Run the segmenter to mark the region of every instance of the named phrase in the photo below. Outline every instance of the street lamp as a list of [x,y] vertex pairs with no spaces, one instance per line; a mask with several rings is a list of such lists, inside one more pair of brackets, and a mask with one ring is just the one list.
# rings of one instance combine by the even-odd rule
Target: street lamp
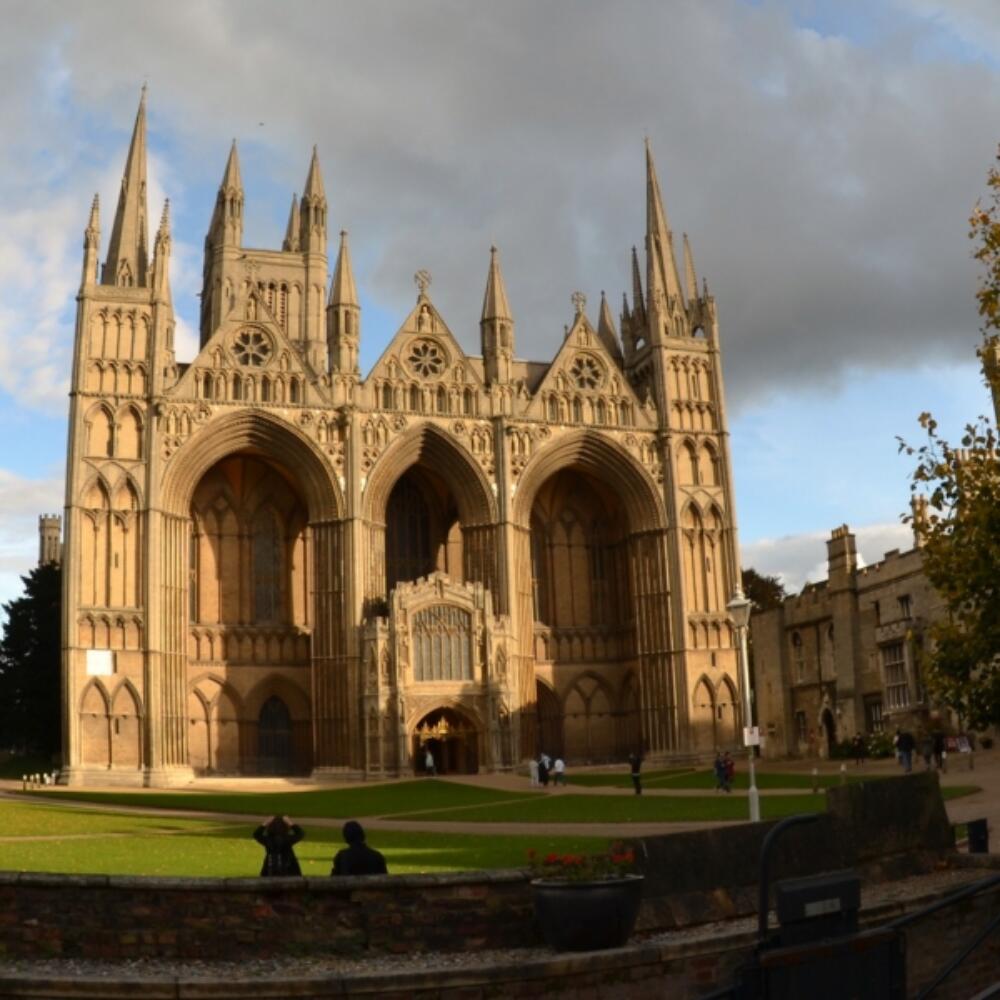
[[748,751],[748,766],[749,784],[748,797],[751,822],[760,821],[760,806],[759,795],[755,780],[754,746],[751,740],[752,726],[752,711],[747,638],[752,606],[753,602],[744,595],[741,587],[737,586],[736,593],[726,606],[736,631],[739,643],[738,653],[741,683],[743,691],[744,741]]

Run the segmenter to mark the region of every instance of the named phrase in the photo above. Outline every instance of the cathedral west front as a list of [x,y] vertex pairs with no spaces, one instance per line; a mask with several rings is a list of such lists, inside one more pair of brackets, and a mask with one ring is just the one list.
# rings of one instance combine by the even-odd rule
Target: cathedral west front
[[386,776],[414,773],[430,748],[441,774],[509,769],[542,750],[574,762],[622,761],[633,750],[663,761],[737,743],[741,725],[736,642],[725,608],[738,580],[735,514],[715,300],[698,280],[686,236],[677,255],[650,151],[646,152],[645,254],[632,251],[632,286],[616,319],[604,295],[592,313],[582,293],[567,299],[568,326],[553,359],[523,361],[497,249],[485,253],[479,356],[467,355],[434,304],[430,274],[417,271],[415,305],[370,372],[358,370],[363,321],[346,232],[328,240],[328,204],[315,150],[280,250],[243,246],[244,193],[235,143],[229,154],[205,242],[199,353],[187,364],[175,359],[168,205],[148,242],[145,95],[139,108],[108,243],[101,260],[101,221],[96,197],[85,233],[72,377],[65,517],[63,632],[64,782],[178,785],[204,774]]

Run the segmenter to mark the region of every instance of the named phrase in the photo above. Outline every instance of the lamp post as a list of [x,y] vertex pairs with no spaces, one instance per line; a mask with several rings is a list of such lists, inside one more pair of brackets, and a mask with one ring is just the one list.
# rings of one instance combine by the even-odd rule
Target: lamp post
[[755,823],[760,820],[760,802],[755,780],[755,770],[754,747],[751,741],[752,711],[747,636],[752,605],[752,601],[743,594],[742,589],[738,586],[734,595],[726,607],[737,633],[739,643],[738,654],[743,697],[744,739],[748,753],[749,788],[748,793],[750,820]]

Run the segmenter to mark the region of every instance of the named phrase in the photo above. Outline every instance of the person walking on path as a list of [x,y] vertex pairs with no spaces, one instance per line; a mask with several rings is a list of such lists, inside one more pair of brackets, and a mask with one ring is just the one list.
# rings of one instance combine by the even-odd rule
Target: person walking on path
[[945,738],[943,732],[937,730],[933,735],[932,741],[933,755],[937,771],[944,771],[945,767]]
[[553,765],[553,781],[556,786],[560,785],[565,786],[566,784],[565,763],[561,757],[557,757]]
[[547,788],[549,780],[549,759],[545,754],[541,754],[537,762],[538,766],[538,775],[539,783],[543,788]]
[[726,791],[730,792],[734,782],[735,776],[735,762],[730,753],[726,751],[723,756],[726,784]]
[[852,746],[855,764],[857,766],[863,767],[865,763],[867,752],[867,746],[864,737],[858,732],[852,740]]
[[920,752],[925,764],[925,769],[929,771],[931,768],[933,752],[933,741],[929,733],[922,733],[920,743]]
[[897,748],[899,752],[900,760],[905,773],[912,773],[912,758],[915,747],[915,739],[909,731],[901,731],[898,737]]
[[426,749],[424,761],[425,771],[429,777],[436,777],[436,765],[434,756],[432,751],[429,747]]
[[263,822],[253,833],[253,838],[265,848],[265,856],[260,875],[277,877],[290,876],[301,876],[301,870],[293,848],[296,843],[303,839],[304,833],[301,827],[294,823],[286,816],[272,816]]
[[380,852],[369,847],[365,842],[365,831],[359,822],[350,819],[342,828],[342,836],[348,846],[337,853],[334,858],[331,876],[349,876],[387,874],[387,868],[384,856]]
[[634,752],[629,755],[630,775],[635,794],[642,795],[641,776],[641,771],[642,757],[638,752]]
[[720,791],[729,792],[728,781],[725,761],[721,752],[717,751],[713,767],[714,774],[716,779],[716,791]]
[[539,787],[539,764],[537,759],[532,758],[529,762],[529,774],[531,787]]

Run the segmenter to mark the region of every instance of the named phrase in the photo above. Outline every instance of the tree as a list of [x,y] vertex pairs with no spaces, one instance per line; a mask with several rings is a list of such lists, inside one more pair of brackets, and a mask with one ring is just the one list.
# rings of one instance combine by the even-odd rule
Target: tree
[[[966,427],[958,445],[952,445],[938,434],[938,425],[930,413],[922,413],[918,419],[926,434],[926,443],[915,449],[900,438],[900,449],[918,461],[910,480],[914,512],[906,517],[923,541],[924,573],[943,599],[947,615],[929,627],[929,643],[925,645],[925,675],[931,693],[958,713],[973,730],[1000,724],[1000,458],[996,431],[989,418],[982,416]],[[970,220],[970,238],[976,242],[973,255],[986,269],[976,293],[983,337],[980,353],[996,401],[998,392],[996,359],[1000,329],[1000,150],[996,165],[989,171],[987,203],[978,202]]]
[[768,610],[779,607],[788,595],[779,577],[760,574],[754,568],[745,568],[742,573],[742,588],[745,596],[752,600],[757,610]]
[[3,605],[7,617],[0,642],[0,748],[27,754],[51,755],[59,751],[61,743],[60,689],[61,673],[60,623],[61,619],[61,572],[58,564],[50,563],[34,569],[22,579],[25,586],[25,595]]

